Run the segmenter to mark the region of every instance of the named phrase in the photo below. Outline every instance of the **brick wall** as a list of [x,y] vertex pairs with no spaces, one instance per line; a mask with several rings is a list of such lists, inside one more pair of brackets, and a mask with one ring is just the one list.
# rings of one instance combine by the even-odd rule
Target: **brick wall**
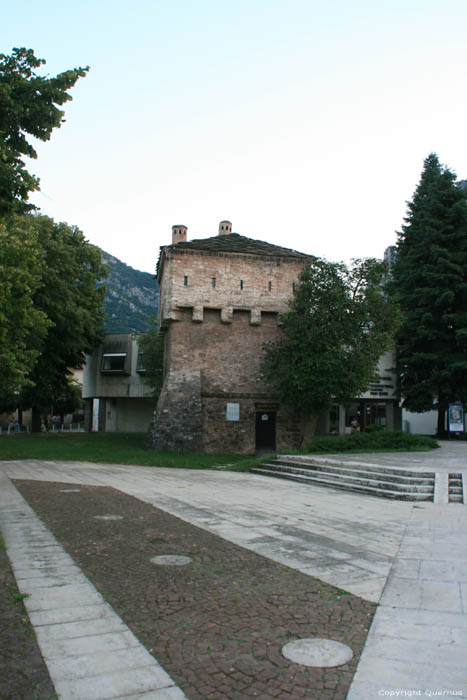
[[178,318],[178,309],[186,307],[193,309],[193,317],[201,322],[204,308],[224,309],[223,318],[227,323],[232,309],[242,309],[281,312],[286,310],[287,302],[293,292],[293,287],[303,266],[303,260],[287,258],[193,251],[180,249],[167,251],[164,266],[160,303],[161,307],[160,316],[161,322]]

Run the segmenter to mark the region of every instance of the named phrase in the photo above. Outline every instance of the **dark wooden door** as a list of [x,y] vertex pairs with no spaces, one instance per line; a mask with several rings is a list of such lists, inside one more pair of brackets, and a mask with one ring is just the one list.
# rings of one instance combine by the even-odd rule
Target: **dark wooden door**
[[256,449],[276,449],[276,412],[268,411],[260,411],[256,413]]

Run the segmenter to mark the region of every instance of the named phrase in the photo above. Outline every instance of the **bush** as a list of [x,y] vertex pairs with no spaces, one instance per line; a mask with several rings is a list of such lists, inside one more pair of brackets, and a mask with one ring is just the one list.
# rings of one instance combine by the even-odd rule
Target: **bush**
[[365,431],[367,433],[371,433],[378,432],[384,430],[384,427],[378,424],[370,424],[366,426]]
[[394,451],[416,451],[433,449],[439,446],[435,439],[427,436],[410,434],[406,432],[381,430],[377,429],[351,435],[333,436],[329,435],[323,436],[315,436],[308,450],[310,453],[353,452]]

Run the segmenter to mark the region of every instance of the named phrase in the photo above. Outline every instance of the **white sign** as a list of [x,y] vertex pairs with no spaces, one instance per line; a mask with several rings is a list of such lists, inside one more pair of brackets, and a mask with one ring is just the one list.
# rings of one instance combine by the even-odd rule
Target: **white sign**
[[463,408],[462,404],[458,403],[449,405],[448,415],[449,419],[449,432],[464,432]]
[[226,408],[226,420],[231,421],[239,421],[240,417],[240,403],[227,403]]

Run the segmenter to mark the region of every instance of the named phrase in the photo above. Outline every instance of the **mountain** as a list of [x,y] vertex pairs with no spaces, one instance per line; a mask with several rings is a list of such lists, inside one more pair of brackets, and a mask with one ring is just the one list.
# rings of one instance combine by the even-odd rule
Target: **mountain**
[[106,286],[106,293],[104,307],[106,314],[105,328],[107,333],[140,333],[148,331],[154,326],[149,319],[157,315],[159,302],[159,290],[157,281],[152,274],[136,270],[102,250],[102,263],[108,266],[108,278],[103,282]]

